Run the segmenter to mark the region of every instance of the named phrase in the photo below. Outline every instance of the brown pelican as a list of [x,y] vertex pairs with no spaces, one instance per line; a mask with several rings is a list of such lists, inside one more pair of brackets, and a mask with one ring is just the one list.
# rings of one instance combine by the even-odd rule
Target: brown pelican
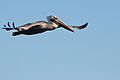
[[80,26],[69,26],[65,24],[59,19],[55,16],[48,16],[47,19],[47,21],[39,21],[31,23],[28,23],[24,25],[17,27],[16,28],[14,23],[13,21],[12,26],[11,28],[9,21],[7,25],[9,26],[7,27],[5,24],[4,27],[1,29],[4,29],[8,31],[11,30],[17,30],[17,32],[13,32],[12,35],[14,36],[22,34],[29,35],[31,35],[41,33],[43,32],[52,30],[62,27],[72,32],[73,32],[75,31],[71,28],[83,29],[89,24],[87,23],[86,23]]

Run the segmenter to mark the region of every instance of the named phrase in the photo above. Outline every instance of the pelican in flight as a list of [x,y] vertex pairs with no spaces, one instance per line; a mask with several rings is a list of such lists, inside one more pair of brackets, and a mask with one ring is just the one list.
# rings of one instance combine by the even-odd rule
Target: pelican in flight
[[76,32],[73,30],[73,28],[80,29],[78,30],[83,29],[88,25],[88,23],[82,24],[84,25],[76,26],[69,26],[64,23],[58,18],[55,16],[47,16],[47,21],[39,21],[31,23],[28,23],[18,27],[15,27],[14,21],[12,24],[12,27],[8,21],[7,27],[5,24],[4,27],[1,29],[5,29],[7,31],[13,30],[17,30],[17,31],[12,33],[13,36],[16,36],[22,34],[27,35],[31,35],[46,32],[44,31],[49,31],[54,30],[58,28],[63,27],[63,28],[68,30],[72,32]]

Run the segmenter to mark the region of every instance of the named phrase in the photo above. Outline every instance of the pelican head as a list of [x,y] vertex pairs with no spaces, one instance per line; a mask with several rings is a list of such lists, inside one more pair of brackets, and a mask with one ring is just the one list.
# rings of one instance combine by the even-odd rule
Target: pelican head
[[53,24],[57,26],[55,27],[60,27],[60,26],[72,32],[74,32],[74,30],[72,30],[69,26],[65,25],[62,21],[55,16],[49,15],[51,16],[47,16],[47,18],[48,22]]
[[58,28],[59,26],[58,22],[57,24],[56,22],[58,18],[55,16],[49,15],[51,16],[47,16],[48,23],[51,24],[52,24],[53,27]]
[[55,16],[49,15],[51,16],[47,16],[47,18],[48,22],[53,23],[57,22],[55,21],[59,19]]

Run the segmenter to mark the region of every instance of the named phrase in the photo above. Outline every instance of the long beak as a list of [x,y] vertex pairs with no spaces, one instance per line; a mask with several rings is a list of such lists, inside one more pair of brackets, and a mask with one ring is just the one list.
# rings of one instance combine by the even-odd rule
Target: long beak
[[62,21],[59,20],[55,21],[62,27],[72,32],[74,32],[74,30],[72,30],[69,26],[65,25]]

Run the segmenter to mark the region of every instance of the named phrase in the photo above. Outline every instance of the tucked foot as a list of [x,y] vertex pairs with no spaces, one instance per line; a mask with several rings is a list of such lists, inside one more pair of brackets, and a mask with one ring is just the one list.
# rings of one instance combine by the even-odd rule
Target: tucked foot
[[16,36],[22,34],[19,32],[14,32],[13,31],[12,36]]

